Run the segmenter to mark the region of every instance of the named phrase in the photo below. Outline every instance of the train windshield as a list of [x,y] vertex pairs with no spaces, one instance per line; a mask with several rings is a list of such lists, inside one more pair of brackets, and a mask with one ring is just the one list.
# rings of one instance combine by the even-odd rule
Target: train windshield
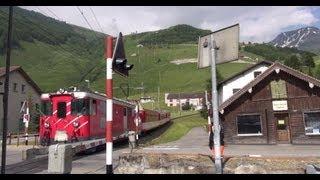
[[71,111],[72,115],[89,115],[90,113],[90,99],[74,99],[73,101],[72,99],[71,106]]
[[57,114],[58,118],[65,118],[66,116],[66,102],[58,102],[57,105]]
[[48,115],[46,116],[52,115],[52,102],[50,101],[43,101],[41,104],[41,113],[42,111],[43,115]]

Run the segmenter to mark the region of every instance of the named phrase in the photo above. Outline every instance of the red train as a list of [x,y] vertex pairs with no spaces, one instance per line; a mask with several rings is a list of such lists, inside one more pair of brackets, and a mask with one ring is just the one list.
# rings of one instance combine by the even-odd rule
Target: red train
[[[64,137],[66,142],[72,142],[92,139],[96,139],[105,137],[106,105],[106,95],[95,92],[86,92],[74,90],[70,91],[70,92],[62,90],[55,93],[42,94],[41,98],[42,102],[41,108],[42,114],[40,117],[40,123],[39,130],[40,142],[44,145],[48,145],[59,138]],[[134,131],[140,134],[144,132],[155,128],[170,121],[170,113],[163,111],[157,111],[145,109],[138,103],[133,101],[131,102],[114,98],[113,102],[113,139],[115,140],[126,139],[128,131]]]

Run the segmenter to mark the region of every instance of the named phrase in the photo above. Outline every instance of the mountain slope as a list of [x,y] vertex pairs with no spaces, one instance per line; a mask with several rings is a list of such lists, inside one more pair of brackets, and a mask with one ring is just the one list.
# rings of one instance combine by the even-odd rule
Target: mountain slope
[[320,31],[318,28],[314,27],[304,27],[306,28],[302,28],[286,32],[284,32],[278,35],[275,39],[270,42],[270,44],[278,47],[282,47],[295,48],[302,50],[304,50],[316,53],[320,53]]
[[[99,62],[103,60],[103,36],[100,32],[95,34],[89,30],[62,22],[35,12],[26,10],[18,7],[14,7],[13,30],[13,41],[14,47],[12,52],[11,65],[19,65],[23,67],[39,85],[43,91],[51,91],[63,87],[82,84],[86,76]],[[1,38],[0,49],[3,53],[4,50],[7,28],[8,7],[0,7],[0,36]],[[0,56],[0,65],[4,67],[4,55]]]
[[[100,33],[93,33],[91,30],[62,22],[35,12],[15,7],[14,9],[13,32],[14,42],[16,45],[12,52],[11,61],[11,65],[20,65],[40,87],[43,91],[49,92],[55,91],[60,88],[72,86],[85,86],[88,84],[83,80],[90,79],[90,85],[92,89],[102,92],[105,90],[105,60],[103,57],[104,46],[103,41],[104,35]],[[152,44],[154,41],[154,32],[149,32],[125,36],[125,46],[128,63],[135,65],[128,78],[124,78],[116,74],[114,76],[115,96],[122,98],[125,96],[119,87],[124,83],[130,85],[130,97],[138,97],[142,92],[136,88],[143,83],[146,95],[156,96],[159,85],[161,94],[161,100],[162,102],[164,92],[178,92],[203,91],[206,85],[206,81],[210,76],[210,69],[197,70],[196,63],[190,63],[177,65],[170,62],[174,60],[185,59],[195,59],[197,56],[197,36],[209,33],[210,31],[201,30],[185,25],[179,25],[165,30],[159,30],[157,34],[158,39],[156,45]],[[218,66],[218,70],[224,79],[250,65],[249,63],[229,63]],[[5,42],[8,12],[6,7],[0,7],[0,17],[2,44]],[[4,66],[4,54],[0,55],[0,66]],[[137,45],[143,41],[145,46],[138,50]],[[182,35],[175,38],[166,39],[169,35],[173,36],[178,34]]]
[[212,31],[208,30],[204,30],[193,27],[189,25],[184,24],[180,24],[180,25],[173,26],[166,29],[164,29],[156,31],[148,32],[132,35],[130,36],[139,43],[144,45],[149,44],[173,44],[192,43],[196,43],[198,42],[198,38],[199,36],[203,36],[208,34]]
[[296,55],[298,54],[300,55],[305,54],[309,54],[312,56],[316,56],[316,54],[305,51],[299,50],[295,48],[283,47],[273,46],[269,44],[255,44],[251,45],[247,45],[243,48],[246,52],[250,52],[263,57],[268,60],[273,61],[279,61],[283,62],[284,60],[288,58],[292,55]]

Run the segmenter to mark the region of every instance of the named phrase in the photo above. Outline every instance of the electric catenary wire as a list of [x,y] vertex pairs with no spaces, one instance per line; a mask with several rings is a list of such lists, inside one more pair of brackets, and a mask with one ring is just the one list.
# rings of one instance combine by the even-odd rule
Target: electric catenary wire
[[41,13],[46,16],[50,16],[48,14],[43,11],[38,7],[36,5],[36,7],[40,12]]
[[92,12],[93,15],[102,33],[103,32],[105,34],[96,16],[94,12],[91,7],[89,7],[91,12]]
[[93,29],[89,22],[85,16],[82,10],[77,6],[77,8],[81,15],[88,25],[91,30],[93,31],[96,38],[99,39],[96,34],[96,33]]
[[[34,25],[38,27],[36,28],[38,28],[47,34],[54,38],[58,38],[56,37],[51,33],[49,32],[44,28],[41,28],[43,27],[33,22],[27,18],[28,17],[23,16],[24,19],[28,21],[28,23],[26,22],[22,22],[19,20],[15,18],[14,21],[15,21],[24,26],[29,27],[33,24]],[[59,51],[65,52],[62,54],[66,55],[64,54],[66,53],[74,57],[76,57],[75,55],[71,53],[63,47],[61,45],[57,44],[58,47],[54,46],[51,46],[49,47],[57,51],[57,53],[58,54],[63,55],[60,53],[58,53]],[[51,41],[50,42],[54,43],[54,41],[49,36],[42,34],[40,34],[47,38],[47,39]],[[66,58],[74,62],[77,62],[71,58]],[[1,10],[0,11],[1,11],[5,13],[7,13]],[[60,47],[60,49],[58,49],[56,48]],[[73,50],[75,50],[74,48]]]
[[58,20],[61,20],[55,13],[48,8],[46,8],[49,12],[55,16]]

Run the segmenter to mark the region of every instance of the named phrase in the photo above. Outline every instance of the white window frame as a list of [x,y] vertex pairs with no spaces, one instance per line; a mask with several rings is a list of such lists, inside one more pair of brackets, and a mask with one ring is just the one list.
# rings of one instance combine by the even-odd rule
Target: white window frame
[[[236,118],[236,124],[237,136],[241,137],[242,136],[246,137],[251,136],[263,136],[263,128],[262,123],[261,114],[255,113],[251,113],[253,114],[238,114]],[[239,134],[238,127],[238,117],[241,116],[255,116],[258,115],[260,120],[261,132],[262,133],[253,133]]]
[[305,135],[310,136],[320,136],[320,131],[319,129],[319,133],[307,133],[306,130],[307,126],[306,128],[306,123],[305,114],[308,113],[320,113],[320,110],[315,110],[313,111],[303,111],[302,113],[304,125]]

